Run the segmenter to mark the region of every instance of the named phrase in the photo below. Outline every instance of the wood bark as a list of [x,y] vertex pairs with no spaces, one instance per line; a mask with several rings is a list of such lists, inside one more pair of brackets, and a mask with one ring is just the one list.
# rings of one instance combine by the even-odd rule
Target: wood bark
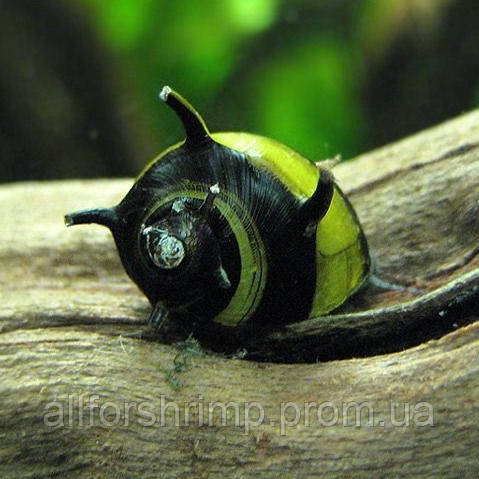
[[0,187],[0,302],[0,474],[4,477],[238,477],[292,478],[315,477],[476,477],[479,473],[479,355],[478,293],[479,289],[479,110],[439,126],[335,167],[334,174],[354,205],[367,234],[379,276],[422,292],[365,290],[338,314],[292,325],[249,344],[245,355],[263,362],[234,358],[199,350],[192,339],[179,346],[160,343],[147,330],[148,303],[124,273],[108,230],[92,226],[65,230],[62,215],[77,209],[116,204],[130,187],[132,180],[78,181],[10,184]]

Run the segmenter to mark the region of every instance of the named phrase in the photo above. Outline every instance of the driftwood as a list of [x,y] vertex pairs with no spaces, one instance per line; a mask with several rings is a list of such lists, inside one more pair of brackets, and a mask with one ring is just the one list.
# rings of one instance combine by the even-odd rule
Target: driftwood
[[409,286],[409,291],[364,290],[339,314],[296,324],[247,345],[246,357],[292,364],[258,362],[201,351],[193,340],[174,346],[155,341],[144,322],[150,306],[124,274],[108,230],[93,226],[66,230],[61,219],[65,213],[80,208],[115,204],[129,188],[132,180],[55,182],[6,185],[0,188],[0,289],[1,293],[0,322],[0,476],[5,477],[272,477],[476,477],[479,473],[479,325],[478,318],[479,262],[479,110],[334,168],[335,175],[353,203],[365,228],[380,277]]

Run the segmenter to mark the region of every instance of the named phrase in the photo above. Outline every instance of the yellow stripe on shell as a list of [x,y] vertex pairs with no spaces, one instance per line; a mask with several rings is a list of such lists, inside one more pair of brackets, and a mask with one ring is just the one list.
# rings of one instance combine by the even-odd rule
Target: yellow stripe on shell
[[257,135],[246,133],[221,132],[212,134],[212,138],[219,143],[246,154],[253,165],[260,169],[266,170],[281,180],[286,187],[296,196],[305,199],[310,197],[314,193],[319,176],[318,170],[315,165],[294,150],[272,139]]
[[[319,223],[316,234],[316,250],[317,260],[316,287],[310,317],[326,314],[339,306],[355,291],[360,287],[365,280],[369,261],[365,256],[361,242],[361,230],[354,213],[339,188],[335,187],[331,204],[326,214]],[[316,166],[297,152],[282,144],[266,137],[245,133],[227,133],[215,133],[212,136],[217,142],[246,154],[253,165],[269,172],[276,177],[298,198],[307,199],[314,193],[320,175]]]

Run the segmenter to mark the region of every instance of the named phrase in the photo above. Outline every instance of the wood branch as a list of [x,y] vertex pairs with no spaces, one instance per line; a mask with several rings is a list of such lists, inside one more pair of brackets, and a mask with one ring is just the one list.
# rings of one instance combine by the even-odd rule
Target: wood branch
[[[116,204],[128,190],[132,180],[54,182],[5,185],[0,188],[0,289],[1,293],[0,324],[1,383],[0,388],[0,472],[3,477],[93,476],[98,477],[316,477],[476,477],[479,472],[477,449],[479,442],[479,323],[477,317],[479,282],[479,110],[341,165],[333,171],[356,208],[367,235],[380,277],[424,290],[423,294],[366,290],[336,315],[295,324],[248,344],[250,356],[265,360],[313,362],[309,364],[283,364],[232,359],[219,354],[202,352],[192,340],[179,346],[163,344],[144,334],[149,305],[123,271],[110,234],[98,226],[65,230],[62,215],[74,209]],[[221,404],[229,414],[221,415]],[[188,425],[185,410],[191,411]]]

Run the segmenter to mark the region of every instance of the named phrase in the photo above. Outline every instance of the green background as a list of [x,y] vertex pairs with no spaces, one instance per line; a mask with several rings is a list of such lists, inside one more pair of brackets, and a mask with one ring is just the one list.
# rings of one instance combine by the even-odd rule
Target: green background
[[269,136],[287,144],[314,161],[340,154],[347,159],[478,106],[479,102],[479,4],[476,0],[286,0],[175,0],[51,0],[3,0],[0,22],[0,60],[3,64],[0,79],[0,153],[3,164],[0,181],[103,176],[133,176],[160,151],[183,137],[177,118],[158,100],[158,94],[165,83],[180,92],[202,113],[211,131],[247,131]]

